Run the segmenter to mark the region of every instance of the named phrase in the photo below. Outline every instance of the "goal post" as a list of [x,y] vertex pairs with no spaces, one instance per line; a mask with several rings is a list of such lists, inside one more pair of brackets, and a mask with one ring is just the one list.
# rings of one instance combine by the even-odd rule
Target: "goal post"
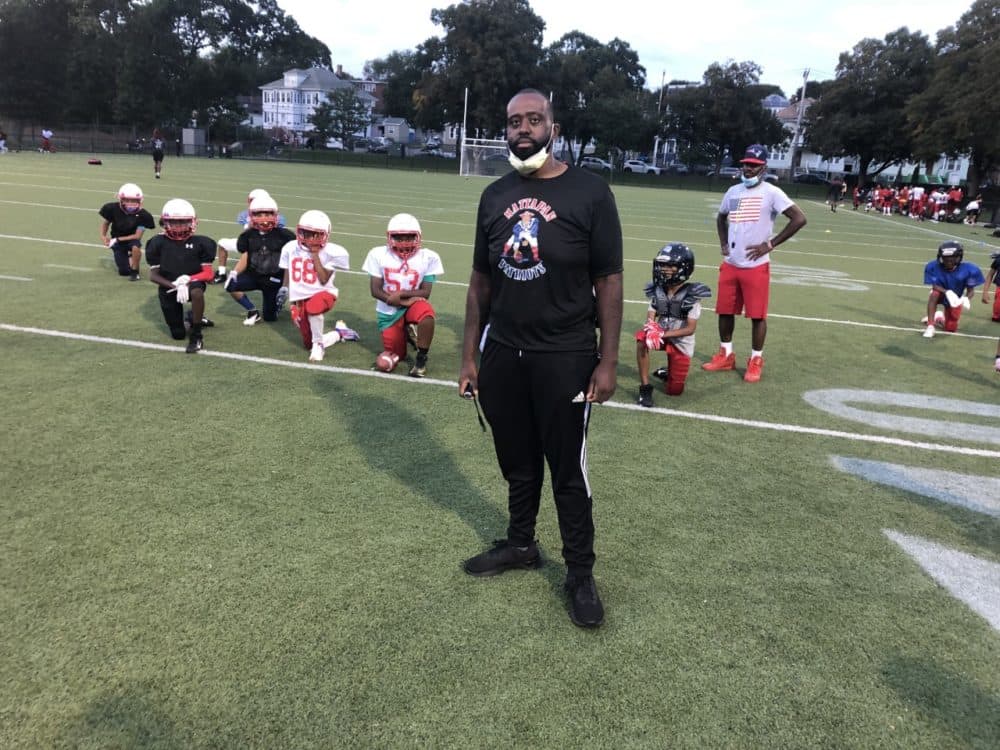
[[459,173],[463,176],[484,176],[489,177],[503,175],[512,169],[508,161],[508,145],[506,140],[496,139],[464,138],[464,133],[461,144],[460,164],[461,168]]

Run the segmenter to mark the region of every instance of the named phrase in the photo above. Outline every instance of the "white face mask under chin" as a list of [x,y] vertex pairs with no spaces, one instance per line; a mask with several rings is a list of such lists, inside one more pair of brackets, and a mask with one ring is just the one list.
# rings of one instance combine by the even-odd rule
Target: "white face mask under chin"
[[523,160],[518,157],[511,151],[509,151],[508,161],[513,168],[522,176],[527,176],[533,173],[542,167],[545,163],[549,154],[548,149],[552,142],[553,134],[551,130],[548,142],[539,151]]
[[760,175],[751,178],[743,177],[741,178],[743,186],[748,188],[752,188],[759,184],[761,179]]

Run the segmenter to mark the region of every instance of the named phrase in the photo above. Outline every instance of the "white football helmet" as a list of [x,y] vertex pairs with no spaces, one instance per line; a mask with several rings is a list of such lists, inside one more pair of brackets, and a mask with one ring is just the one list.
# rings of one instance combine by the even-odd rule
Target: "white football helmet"
[[137,185],[133,183],[126,183],[121,186],[118,191],[117,196],[119,204],[123,211],[130,214],[138,212],[142,206],[143,198],[143,194],[141,188]]
[[390,219],[387,230],[387,245],[391,251],[403,260],[408,259],[422,247],[422,237],[420,223],[412,214],[400,213]]
[[327,243],[332,227],[330,219],[324,212],[317,210],[309,210],[302,214],[297,226],[296,233],[299,244],[309,250],[314,252],[322,249]]
[[170,239],[183,241],[189,239],[195,232],[197,225],[197,218],[194,208],[188,201],[181,199],[171,199],[164,204],[161,214],[161,222],[163,226],[165,235]]
[[269,196],[259,197],[258,195],[250,204],[248,209],[250,226],[260,232],[265,233],[271,231],[277,226],[278,216],[278,207],[276,202]]
[[259,198],[270,198],[269,192],[264,189],[257,188],[250,191],[248,195],[247,200],[248,206],[252,203],[254,199]]

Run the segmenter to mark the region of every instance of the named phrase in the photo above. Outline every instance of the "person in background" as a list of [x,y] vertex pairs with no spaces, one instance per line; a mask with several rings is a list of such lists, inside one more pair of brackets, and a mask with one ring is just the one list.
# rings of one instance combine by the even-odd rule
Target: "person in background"
[[157,180],[161,178],[162,165],[164,157],[164,146],[165,142],[159,128],[153,130],[151,143],[153,162],[154,160],[154,175]]

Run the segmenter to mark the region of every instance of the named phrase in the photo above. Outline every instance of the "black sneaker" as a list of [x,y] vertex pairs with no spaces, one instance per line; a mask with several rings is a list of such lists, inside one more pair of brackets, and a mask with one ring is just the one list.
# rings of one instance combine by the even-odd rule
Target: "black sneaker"
[[650,408],[653,406],[653,387],[650,383],[645,385],[640,385],[638,403],[641,407]]
[[579,627],[588,628],[595,628],[603,624],[604,618],[604,608],[597,591],[595,582],[591,575],[578,575],[568,574],[564,586],[569,595],[570,601],[569,615],[572,622]]
[[[185,313],[184,319],[186,326],[190,328],[193,323],[193,315],[190,310]],[[215,326],[214,321],[208,318],[203,316],[201,320],[201,326],[210,328]]]
[[472,576],[482,577],[496,575],[512,569],[533,569],[541,567],[542,563],[541,557],[535,541],[524,547],[518,547],[510,545],[507,539],[495,541],[493,548],[466,560],[463,564],[464,571]]
[[129,276],[129,281],[135,282],[140,280],[140,276],[138,272],[139,271],[132,271]]
[[194,334],[190,336],[185,352],[189,354],[197,353],[199,351],[203,349],[203,336]]
[[666,381],[668,379],[669,373],[668,369],[666,367],[662,367],[655,370],[652,374],[652,376],[662,381]]

